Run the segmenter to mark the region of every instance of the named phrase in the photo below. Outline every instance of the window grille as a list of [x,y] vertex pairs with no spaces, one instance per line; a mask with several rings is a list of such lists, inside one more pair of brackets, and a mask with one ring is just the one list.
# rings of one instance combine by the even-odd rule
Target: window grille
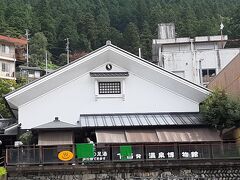
[[121,83],[119,82],[98,82],[99,88],[99,94],[121,94]]

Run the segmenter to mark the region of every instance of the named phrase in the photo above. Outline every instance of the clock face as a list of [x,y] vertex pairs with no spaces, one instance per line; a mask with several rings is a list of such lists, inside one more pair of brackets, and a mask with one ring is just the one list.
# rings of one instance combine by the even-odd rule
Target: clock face
[[106,70],[110,71],[112,69],[112,65],[111,64],[107,64],[106,66]]

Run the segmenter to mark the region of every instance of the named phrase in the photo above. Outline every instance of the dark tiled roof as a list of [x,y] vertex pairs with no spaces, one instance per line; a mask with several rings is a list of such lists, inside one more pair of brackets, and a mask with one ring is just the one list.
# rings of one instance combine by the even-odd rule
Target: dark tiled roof
[[64,122],[57,120],[59,121],[54,120],[54,121],[44,124],[37,126],[31,129],[59,129],[72,128],[76,127],[75,125],[68,123]]
[[4,135],[17,135],[18,134],[18,130],[21,124],[16,123],[14,124],[13,124],[5,128],[4,133]]
[[15,122],[17,121],[13,119],[7,119],[1,118],[0,121],[0,134],[3,135],[17,135],[18,131],[18,127],[21,126]]
[[90,76],[93,77],[120,77],[129,76],[129,73],[127,72],[90,72]]
[[9,126],[10,126],[16,122],[15,120],[11,119],[0,119],[0,130],[7,128]]
[[202,122],[200,113],[149,113],[145,114],[107,114],[103,115],[99,114],[88,115],[88,114],[84,115],[80,115],[80,118],[78,122],[78,126],[81,127],[117,127],[138,126],[158,126],[185,125],[204,125],[204,123]]

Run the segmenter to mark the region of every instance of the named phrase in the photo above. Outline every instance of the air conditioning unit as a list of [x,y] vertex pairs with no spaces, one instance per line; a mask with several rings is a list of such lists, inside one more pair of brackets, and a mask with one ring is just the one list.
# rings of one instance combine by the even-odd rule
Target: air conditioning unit
[[10,74],[8,73],[6,73],[6,76],[10,77]]

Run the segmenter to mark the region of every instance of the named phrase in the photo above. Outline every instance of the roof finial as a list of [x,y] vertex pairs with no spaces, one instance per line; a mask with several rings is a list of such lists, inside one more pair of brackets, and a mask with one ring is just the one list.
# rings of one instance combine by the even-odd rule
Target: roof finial
[[60,121],[58,117],[55,117],[54,122],[56,122]]
[[106,43],[106,45],[111,45],[111,41],[109,40],[107,40]]

